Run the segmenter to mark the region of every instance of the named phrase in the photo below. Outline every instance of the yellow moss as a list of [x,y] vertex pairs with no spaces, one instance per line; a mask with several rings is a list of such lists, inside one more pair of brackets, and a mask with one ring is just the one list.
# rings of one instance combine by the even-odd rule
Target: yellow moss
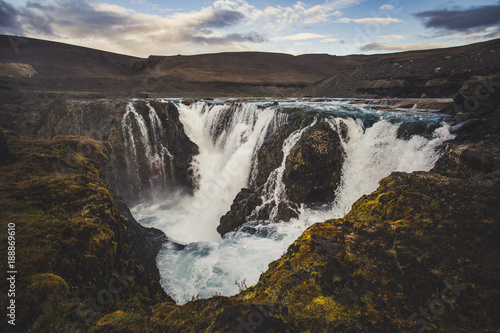
[[107,315],[102,318],[96,323],[96,327],[99,327],[111,325],[117,325],[119,324],[127,318],[128,314],[121,310],[119,310]]
[[38,274],[34,275],[30,278],[30,282],[27,288],[32,292],[39,294],[67,294],[69,290],[68,286],[64,279],[57,275],[48,273]]

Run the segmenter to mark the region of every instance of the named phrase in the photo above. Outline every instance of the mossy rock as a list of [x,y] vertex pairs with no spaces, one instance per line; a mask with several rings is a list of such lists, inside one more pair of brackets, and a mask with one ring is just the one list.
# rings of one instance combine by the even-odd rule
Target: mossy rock
[[297,204],[306,203],[320,203],[331,202],[334,198],[335,191],[339,184],[344,155],[339,136],[326,122],[320,122],[305,132],[297,144],[290,152],[287,158],[285,172],[283,178],[289,200]]
[[69,292],[69,288],[65,280],[59,276],[54,274],[48,273],[44,273],[42,274],[37,274],[30,277],[27,288],[30,295],[36,302],[40,302],[47,298],[51,293],[52,295],[65,296]]

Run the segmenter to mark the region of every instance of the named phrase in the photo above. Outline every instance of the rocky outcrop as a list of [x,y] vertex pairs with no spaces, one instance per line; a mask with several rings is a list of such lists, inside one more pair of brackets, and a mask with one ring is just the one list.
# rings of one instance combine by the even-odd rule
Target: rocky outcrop
[[344,155],[339,136],[326,122],[320,122],[304,134],[296,145],[291,151],[287,158],[285,171],[283,177],[288,198],[295,203],[324,203],[333,201],[335,191],[339,184]]
[[167,188],[170,192],[176,189],[191,192],[195,186],[191,166],[192,158],[198,154],[198,148],[187,136],[184,132],[184,128],[179,119],[179,113],[177,107],[172,103],[165,103],[153,100],[137,100],[126,106],[127,112],[120,123],[121,137],[121,142],[117,140],[113,142],[117,150],[111,165],[111,170],[116,170],[117,165],[124,166],[128,173],[128,177],[115,172],[109,172],[107,175],[111,182],[126,199],[130,203],[147,200],[159,193],[163,193]]
[[244,187],[234,199],[229,212],[221,217],[219,226],[217,228],[217,232],[222,235],[224,235],[229,232],[236,230],[246,222],[248,216],[250,216],[254,209],[262,204],[261,193],[261,188],[253,191]]
[[283,145],[288,136],[295,131],[306,126],[312,122],[312,116],[303,111],[292,111],[289,122],[268,138],[261,147],[258,153],[257,169],[255,179],[251,180],[250,188],[242,189],[233,202],[230,211],[222,217],[217,231],[222,235],[237,229],[250,219],[256,221],[268,221],[272,219],[287,221],[298,216],[297,209],[302,204],[321,204],[333,201],[336,189],[339,184],[342,165],[344,157],[339,136],[326,122],[320,121],[304,132],[299,140],[286,157],[285,167],[280,181],[284,184],[286,193],[280,194],[285,196],[277,203],[273,201],[263,202],[266,192],[273,191],[273,182],[271,178],[276,176],[276,171],[280,166],[283,160]]
[[[155,263],[159,242],[166,239],[161,231],[143,228],[134,220],[123,201],[108,189],[100,174],[110,159],[111,144],[76,136],[60,136],[50,140],[37,140],[21,137],[8,130],[4,132],[9,140],[10,152],[8,158],[0,167],[0,205],[2,209],[1,227],[7,230],[7,225],[14,226],[16,254],[15,269],[18,273],[16,280],[16,326],[6,325],[3,331],[50,331],[53,326],[68,331],[86,331],[106,314],[122,309],[143,309],[159,302],[172,302],[159,283],[159,273]],[[77,152],[78,145],[90,148],[85,156]],[[3,280],[0,285],[1,290],[7,295],[7,281]]]
[[[136,100],[133,104],[146,126],[146,138],[141,138],[142,133],[132,119],[132,133],[136,138],[137,157],[135,161],[130,161],[131,147],[126,147],[123,132],[123,117],[131,100],[90,99],[74,100],[66,100],[57,95],[18,93],[12,93],[5,96],[0,94],[0,124],[20,134],[35,138],[51,139],[58,135],[79,135],[110,142],[113,148],[108,165],[103,171],[105,179],[129,205],[148,198],[158,190],[168,187],[186,191],[193,191],[193,181],[190,166],[191,159],[198,153],[197,146],[191,142],[184,132],[183,126],[180,122],[178,111],[174,104],[152,101]],[[85,156],[91,147],[80,145],[75,148],[75,152]],[[147,154],[164,154],[164,160],[160,162],[151,160],[158,156],[147,156]],[[150,118],[150,106],[159,119],[159,125]],[[164,147],[168,147],[171,161],[163,151]],[[146,140],[151,147],[150,152],[143,146]],[[157,137],[153,138],[156,130]]]

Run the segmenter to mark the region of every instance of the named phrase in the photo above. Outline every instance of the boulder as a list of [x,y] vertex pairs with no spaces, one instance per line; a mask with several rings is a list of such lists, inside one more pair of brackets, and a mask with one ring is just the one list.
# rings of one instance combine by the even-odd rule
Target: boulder
[[262,204],[261,195],[259,191],[253,190],[247,188],[243,188],[237,195],[234,200],[232,205],[230,211],[220,218],[220,224],[217,228],[217,231],[222,235],[237,229],[246,222],[246,218],[251,214],[254,209]]
[[331,202],[334,198],[335,191],[340,181],[341,170],[344,157],[340,139],[338,134],[325,122],[320,122],[304,133],[296,146],[291,151],[287,158],[285,172],[283,178],[286,188],[286,192],[289,200],[296,204],[305,203],[318,203]]
[[280,201],[278,206],[272,201],[263,205],[262,197],[264,192],[265,184],[272,171],[279,167],[283,159],[282,146],[287,137],[295,130],[305,126],[306,119],[302,113],[298,115],[294,115],[291,122],[269,137],[258,152],[258,168],[256,178],[249,187],[241,190],[234,200],[229,212],[222,217],[217,231],[222,235],[232,231],[236,230],[249,220],[258,221],[280,220],[285,221],[298,217],[298,207],[302,204],[319,204],[333,201],[335,197],[335,191],[339,184],[344,156],[339,135],[325,122],[319,122],[306,131],[290,152],[285,161],[285,169],[282,180],[286,188],[286,198]]

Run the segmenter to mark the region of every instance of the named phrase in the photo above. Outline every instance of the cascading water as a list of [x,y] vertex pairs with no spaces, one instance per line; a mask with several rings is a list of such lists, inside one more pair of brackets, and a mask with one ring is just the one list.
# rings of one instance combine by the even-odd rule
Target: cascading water
[[[162,229],[171,239],[186,245],[180,248],[173,244],[166,244],[158,256],[157,261],[165,290],[180,304],[197,297],[206,298],[217,294],[228,295],[236,294],[242,287],[253,285],[270,262],[279,258],[293,241],[310,225],[334,217],[343,217],[358,198],[375,190],[380,179],[395,171],[410,172],[420,170],[429,171],[439,157],[438,149],[443,142],[452,138],[446,125],[439,128],[440,117],[429,112],[386,112],[373,110],[368,106],[361,105],[355,106],[339,101],[321,103],[301,102],[280,103],[280,106],[262,105],[258,103],[228,104],[210,104],[200,101],[189,106],[178,104],[180,118],[190,139],[199,146],[199,154],[192,163],[197,179],[198,187],[193,196],[172,194],[155,203],[142,204],[133,208],[132,213],[142,224]],[[326,207],[314,208],[301,207],[299,217],[288,222],[258,223],[249,217],[246,224],[236,231],[228,234],[221,240],[216,231],[221,216],[229,210],[232,201],[241,188],[247,187],[255,172],[257,151],[266,139],[280,126],[286,123],[289,113],[298,108],[314,113],[317,122],[325,121],[339,134],[345,155],[340,184],[337,190],[335,201]],[[279,167],[271,173],[264,187],[262,200],[264,204],[274,201],[285,200],[282,176],[286,156],[311,124],[310,123],[288,136],[283,145],[283,160]],[[421,135],[412,135],[406,140],[398,135],[402,125],[413,122],[424,123],[428,133],[425,137]]]
[[[136,176],[131,178],[136,179],[138,187],[141,187],[143,181],[139,175],[145,171],[140,168],[145,166],[150,176],[148,180],[150,186],[154,186],[159,183],[164,184],[168,178],[175,179],[175,171],[172,163],[173,157],[168,148],[165,144],[164,135],[159,117],[155,110],[149,102],[145,104],[149,111],[148,118],[144,118],[136,109],[133,101],[127,104],[126,111],[122,119],[122,135],[124,139],[124,145],[128,152],[127,161],[129,173]],[[165,166],[169,165],[170,173],[168,176]],[[141,160],[145,161],[145,165],[141,165]],[[143,160],[140,153],[142,152]]]
[[178,104],[180,119],[183,122],[186,134],[199,146],[199,155],[195,157],[192,166],[197,177],[198,189],[193,196],[173,195],[163,199],[154,205],[148,204],[136,206],[133,211],[140,221],[148,221],[148,226],[152,226],[165,231],[172,240],[182,243],[187,243],[195,241],[220,241],[220,236],[216,230],[221,216],[227,212],[235,196],[242,188],[246,187],[249,179],[251,165],[255,163],[256,152],[267,136],[286,121],[285,117],[272,108],[259,108],[253,104],[245,104],[240,106],[222,105],[209,105],[200,102],[189,106]]

